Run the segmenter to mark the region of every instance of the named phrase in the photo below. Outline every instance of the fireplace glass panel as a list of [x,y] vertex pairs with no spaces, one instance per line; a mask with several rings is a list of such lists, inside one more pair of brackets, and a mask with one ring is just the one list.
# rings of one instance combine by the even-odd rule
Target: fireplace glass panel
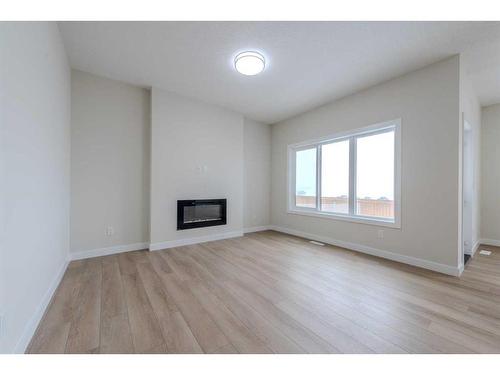
[[222,219],[221,210],[221,205],[217,204],[209,204],[207,205],[185,206],[184,209],[184,223],[191,223],[213,221],[217,221]]

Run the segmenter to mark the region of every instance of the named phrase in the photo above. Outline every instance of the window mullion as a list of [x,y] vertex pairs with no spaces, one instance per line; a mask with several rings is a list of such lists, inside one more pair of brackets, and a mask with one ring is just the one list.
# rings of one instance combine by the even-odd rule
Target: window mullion
[[350,147],[349,148],[349,215],[352,216],[356,214],[356,154],[356,137],[349,137],[349,143]]

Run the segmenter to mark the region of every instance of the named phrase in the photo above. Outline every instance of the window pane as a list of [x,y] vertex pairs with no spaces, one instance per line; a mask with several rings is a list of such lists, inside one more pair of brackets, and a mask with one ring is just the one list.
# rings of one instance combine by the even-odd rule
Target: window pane
[[321,152],[321,211],[340,213],[349,213],[348,201],[349,189],[349,140],[323,145]]
[[316,154],[316,148],[309,149],[303,150],[296,152],[296,207],[303,207],[316,208],[316,163],[317,159]]
[[386,218],[394,218],[394,131],[390,131],[385,133],[357,138],[357,174],[356,187],[357,191],[356,208],[356,213],[359,215]]

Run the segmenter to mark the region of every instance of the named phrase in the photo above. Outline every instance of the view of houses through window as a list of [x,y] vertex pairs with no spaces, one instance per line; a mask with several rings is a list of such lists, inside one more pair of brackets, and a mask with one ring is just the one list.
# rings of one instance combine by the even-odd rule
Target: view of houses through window
[[356,212],[358,215],[390,218],[394,218],[394,131],[379,134],[357,138],[357,146],[356,169],[357,173],[356,184]]
[[322,163],[321,168],[322,193],[321,198],[321,211],[349,214],[348,200],[349,192],[349,140],[345,140],[321,146]]
[[316,186],[317,178],[316,180],[317,165],[316,167],[317,159],[317,147],[313,148],[297,151],[296,156],[296,207],[316,208]]

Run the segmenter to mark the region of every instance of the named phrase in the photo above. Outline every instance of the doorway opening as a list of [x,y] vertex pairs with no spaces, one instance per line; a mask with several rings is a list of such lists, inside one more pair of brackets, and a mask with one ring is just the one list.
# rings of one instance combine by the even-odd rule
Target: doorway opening
[[474,173],[473,130],[470,124],[465,119],[463,122],[463,142],[462,146],[463,168],[462,182],[463,186],[462,207],[462,244],[463,264],[465,265],[472,255],[473,246],[473,212],[474,190]]

